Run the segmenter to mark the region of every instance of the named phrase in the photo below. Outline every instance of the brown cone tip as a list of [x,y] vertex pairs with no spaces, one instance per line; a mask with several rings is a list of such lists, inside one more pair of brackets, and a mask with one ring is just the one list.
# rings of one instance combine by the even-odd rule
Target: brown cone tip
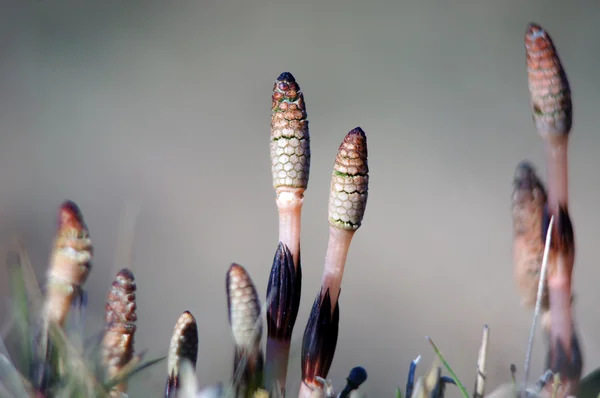
[[336,302],[335,308],[332,315],[331,307],[332,305],[329,290],[328,288],[322,300],[321,297],[322,290],[317,295],[312,307],[303,337],[301,358],[302,376],[303,382],[310,386],[318,385],[317,376],[326,378],[334,357],[337,342],[339,327],[339,301]]
[[[531,224],[537,222],[540,226],[536,232],[541,235],[542,231],[540,222],[543,206],[545,205],[547,197],[546,190],[542,181],[538,176],[534,167],[528,161],[523,161],[517,166],[513,181],[513,198],[512,196],[514,229],[515,235],[519,235],[525,232],[531,228]],[[537,215],[537,220],[532,218],[533,215]]]
[[[135,323],[137,319],[136,310],[136,286],[133,275],[129,269],[123,269],[116,276],[111,286],[105,306],[105,322],[106,330],[102,342],[102,355],[108,378],[112,377],[133,359],[134,351],[134,337],[137,327]],[[126,382],[115,388],[122,390],[126,389]]]
[[239,264],[233,263],[228,270],[226,280],[226,286],[228,302],[228,311],[229,319],[235,343],[238,348],[253,350],[260,339],[262,335],[262,323],[256,321],[260,318],[260,303],[256,289],[253,282],[245,268]]
[[359,228],[362,222],[367,202],[368,192],[369,171],[367,157],[367,141],[365,133],[361,128],[357,127],[348,133],[341,144],[336,157],[331,184],[329,203],[329,220],[330,224],[340,229],[355,230]]
[[529,23],[525,35],[526,59],[527,63],[529,87],[533,117],[538,133],[545,139],[549,139],[569,135],[572,125],[572,107],[570,85],[556,49],[548,33],[539,24]]
[[58,219],[58,229],[61,230],[64,228],[68,228],[78,230],[86,229],[86,227],[81,210],[73,201],[66,200],[59,206]]
[[308,183],[310,166],[310,140],[308,123],[303,94],[294,77],[288,72],[284,72],[278,78],[274,85],[272,97],[271,140],[270,149],[272,168],[273,185],[275,189],[281,186],[306,189]]
[[111,286],[105,308],[105,323],[111,327],[122,327],[133,333],[136,327],[134,323],[137,319],[136,310],[136,285],[133,273],[128,269],[122,269],[117,275]]

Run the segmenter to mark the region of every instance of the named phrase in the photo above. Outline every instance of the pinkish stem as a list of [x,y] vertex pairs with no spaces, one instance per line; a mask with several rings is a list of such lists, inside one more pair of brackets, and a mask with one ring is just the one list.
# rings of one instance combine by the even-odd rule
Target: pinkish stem
[[558,216],[559,205],[566,208],[568,207],[568,136],[563,136],[545,142],[546,157],[548,180],[548,204],[550,212],[553,216]]
[[[268,388],[277,389],[278,397],[285,397],[285,389],[290,347],[290,340],[281,340],[270,338],[267,339],[265,370],[265,379],[270,380],[271,387],[267,386]],[[273,391],[269,392],[273,395]]]
[[560,341],[570,357],[573,327],[571,307],[571,277],[566,273],[566,263],[569,259],[560,254],[556,257],[557,267],[555,275],[548,280],[548,287],[550,303],[551,322],[550,335],[550,342]]
[[281,186],[276,189],[277,196],[276,201],[279,211],[279,241],[286,245],[290,251],[294,261],[294,265],[297,269],[299,263],[300,243],[301,219],[301,213],[304,197],[305,188],[294,188],[285,186]]
[[324,270],[322,280],[322,296],[329,289],[332,305],[332,314],[338,299],[347,256],[351,242],[356,230],[347,230],[338,228],[330,225],[329,241],[325,258]]

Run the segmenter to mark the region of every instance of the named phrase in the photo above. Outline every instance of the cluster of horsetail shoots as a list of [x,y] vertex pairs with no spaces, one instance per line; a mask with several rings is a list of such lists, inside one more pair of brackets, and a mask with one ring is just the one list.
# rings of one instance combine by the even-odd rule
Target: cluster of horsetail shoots
[[[561,396],[573,394],[577,388],[582,368],[582,359],[572,313],[572,275],[575,257],[575,244],[573,226],[569,215],[568,198],[568,141],[572,124],[572,107],[570,86],[556,49],[547,31],[538,24],[529,23],[525,35],[525,45],[531,108],[535,127],[544,144],[547,179],[547,191],[532,164],[526,161],[519,164],[515,173],[513,197],[513,248],[515,280],[524,305],[531,308],[534,304],[541,272],[542,258],[550,219],[554,218],[555,225],[552,231],[549,254],[547,279],[542,281],[544,292],[542,299],[543,325],[548,337],[548,347],[547,368],[561,377]],[[553,382],[547,388],[553,388]]]
[[308,397],[313,389],[320,387],[316,377],[326,378],[334,356],[338,336],[339,318],[339,298],[343,274],[350,245],[355,232],[361,225],[365,211],[368,193],[368,184],[367,139],[363,130],[359,126],[348,133],[339,147],[335,162],[331,181],[328,211],[329,225],[329,237],[320,292],[316,296],[303,337],[302,350],[302,381],[300,391],[300,397]]
[[267,389],[284,397],[291,338],[297,315],[300,301],[302,278],[300,253],[301,215],[304,198],[304,193],[308,184],[311,154],[310,147],[310,138],[304,96],[294,76],[288,72],[282,72],[274,83],[272,98],[271,133],[270,151],[273,186],[276,192],[276,202],[279,213],[279,243],[271,271],[267,294],[267,336],[265,381]]
[[[548,339],[546,372],[538,382],[538,394],[544,389],[554,396],[566,397],[577,393],[583,365],[572,309],[572,275],[575,257],[575,241],[568,203],[568,141],[572,124],[571,92],[565,72],[551,38],[541,26],[530,22],[524,35],[529,87],[534,125],[544,145],[547,180],[546,187],[532,163],[523,160],[516,168],[513,181],[512,206],[513,238],[513,277],[524,307],[535,310],[525,366],[525,386],[516,390],[502,387],[488,395],[498,397],[526,390],[533,335],[538,314],[542,311],[542,325]],[[302,275],[300,241],[302,208],[309,177],[311,156],[310,139],[304,95],[292,74],[284,71],[275,81],[272,94],[270,151],[272,180],[279,214],[278,243],[269,275],[266,296],[267,341],[263,355],[261,305],[257,290],[247,270],[233,262],[226,271],[228,317],[234,344],[232,387],[234,397],[285,397],[290,345],[301,299]],[[327,377],[334,358],[338,337],[340,313],[339,299],[346,261],[353,237],[362,224],[368,196],[369,172],[366,134],[359,126],[347,133],[339,147],[334,163],[328,203],[329,236],[320,288],[314,299],[302,338],[300,398],[317,397],[348,397],[368,379],[365,369],[359,366],[352,369],[341,392],[337,395]],[[49,395],[47,368],[55,366],[50,350],[50,326],[64,328],[70,312],[84,295],[83,287],[90,273],[93,249],[88,230],[78,205],[66,200],[59,207],[58,226],[47,273],[47,286],[42,319],[42,381],[35,385],[39,397]],[[128,382],[123,375],[141,360],[141,355],[134,355],[134,339],[136,331],[136,282],[132,272],[125,267],[115,276],[105,306],[105,329],[100,346],[105,382],[101,387],[111,396],[127,396]],[[221,384],[200,389],[195,375],[199,343],[198,326],[192,313],[186,310],[177,318],[168,350],[165,398],[220,397],[223,393]],[[406,388],[406,397],[444,398],[446,384],[455,384],[465,397],[469,395],[429,336],[437,356],[425,375],[414,382],[416,367],[420,356],[411,363]],[[484,398],[489,327],[484,325],[472,398]],[[62,358],[60,378],[73,369],[65,366],[71,359]],[[98,390],[97,378],[89,376],[89,385]],[[443,364],[453,377],[441,376]]]
[[[118,272],[110,289],[105,307],[105,322],[106,328],[102,343],[103,349],[103,360],[108,378],[116,377],[123,368],[132,360],[134,353],[134,338],[137,327],[135,323],[137,319],[136,310],[136,285],[134,275],[130,270],[125,268]],[[111,392],[113,396],[121,396],[118,394],[127,392],[127,382],[124,381],[115,386]]]
[[182,362],[187,361],[187,364],[191,366],[191,370],[195,371],[198,354],[198,327],[194,316],[188,311],[184,311],[177,320],[174,329],[169,347],[169,351],[167,361],[168,370],[167,371],[168,376],[165,388],[165,398],[175,398],[182,383],[181,379],[186,377],[184,372],[180,372]]

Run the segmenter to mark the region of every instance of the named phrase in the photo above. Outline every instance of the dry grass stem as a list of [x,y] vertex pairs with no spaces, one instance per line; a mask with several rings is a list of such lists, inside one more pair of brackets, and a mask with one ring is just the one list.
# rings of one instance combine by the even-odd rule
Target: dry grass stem
[[476,380],[474,389],[473,398],[483,398],[485,390],[485,384],[487,375],[486,372],[487,354],[489,338],[489,326],[484,324],[481,343],[478,356]]
[[536,325],[537,325],[538,318],[542,309],[542,303],[544,295],[544,289],[546,281],[546,277],[548,266],[548,258],[550,249],[554,218],[552,217],[549,224],[546,235],[545,245],[539,281],[538,283],[537,298],[531,327],[529,337],[525,359],[524,370],[524,387],[528,384],[531,357],[533,346]]

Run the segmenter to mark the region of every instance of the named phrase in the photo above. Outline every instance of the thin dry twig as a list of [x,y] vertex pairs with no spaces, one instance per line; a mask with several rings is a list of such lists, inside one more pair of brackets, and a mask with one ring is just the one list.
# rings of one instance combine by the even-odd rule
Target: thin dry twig
[[524,386],[528,385],[531,356],[533,347],[536,325],[541,311],[542,301],[544,290],[546,275],[548,267],[548,258],[550,250],[551,239],[554,220],[553,216],[550,221],[546,235],[546,241],[541,270],[541,274],[539,280],[537,298],[528,341],[524,367]]
[[486,371],[487,353],[489,337],[489,325],[484,325],[483,329],[481,345],[480,346],[477,365],[477,372],[473,398],[483,398],[485,389],[486,375]]

